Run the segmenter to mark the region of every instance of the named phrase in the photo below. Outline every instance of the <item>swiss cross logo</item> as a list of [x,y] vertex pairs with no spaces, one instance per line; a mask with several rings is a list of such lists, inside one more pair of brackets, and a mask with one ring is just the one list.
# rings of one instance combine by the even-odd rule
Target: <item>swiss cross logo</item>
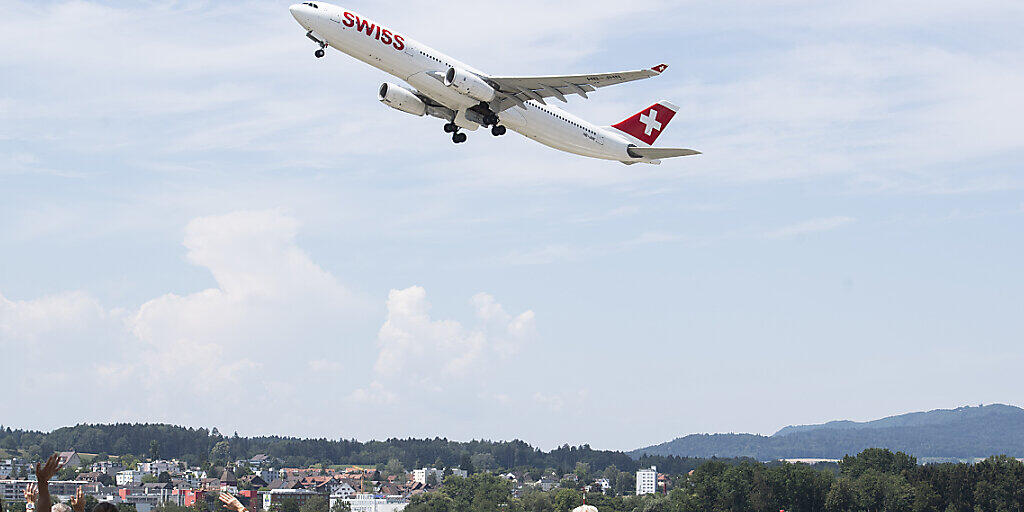
[[662,123],[657,120],[657,109],[652,108],[648,115],[640,115],[639,122],[645,125],[645,135],[651,136],[654,131],[660,131],[662,128]]
[[660,64],[656,66],[655,66],[651,69],[656,72],[661,73],[665,71],[669,65],[665,64]]
[[631,136],[648,145],[652,145],[674,117],[678,108],[667,102],[662,102],[653,105],[625,120],[612,126],[615,128]]

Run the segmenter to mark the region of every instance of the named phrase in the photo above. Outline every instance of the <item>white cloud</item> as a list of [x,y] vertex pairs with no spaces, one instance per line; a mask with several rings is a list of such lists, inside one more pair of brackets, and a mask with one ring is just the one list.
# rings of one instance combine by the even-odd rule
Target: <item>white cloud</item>
[[844,216],[835,216],[837,217],[818,218],[805,221],[782,227],[768,232],[764,234],[764,238],[773,239],[787,239],[815,233],[830,231],[854,223],[856,219]]
[[374,368],[376,379],[369,389],[361,388],[352,396],[359,398],[378,396],[383,392],[392,393],[391,397],[407,393],[419,395],[418,391],[438,393],[467,378],[485,376],[494,365],[513,355],[533,337],[535,316],[531,310],[512,317],[489,294],[479,293],[471,299],[479,324],[472,329],[455,320],[436,320],[431,317],[425,290],[417,285],[403,290],[391,290],[387,303],[387,317],[378,334],[379,353]]
[[[187,261],[210,272],[215,285],[188,294],[167,293],[128,311],[107,309],[85,292],[71,292],[21,302],[0,296],[0,350],[12,354],[15,393],[27,392],[27,386],[50,393],[61,393],[82,373],[94,376],[87,385],[74,387],[69,393],[77,399],[65,410],[46,412],[57,425],[68,419],[94,421],[139,420],[200,424],[238,425],[239,420],[255,420],[240,411],[193,406],[197,401],[226,392],[239,393],[270,408],[291,412],[312,386],[330,388],[340,403],[402,404],[446,389],[463,393],[467,383],[491,377],[535,336],[535,316],[531,310],[513,316],[489,294],[478,293],[469,300],[474,321],[465,325],[461,321],[433,318],[422,286],[390,291],[386,304],[387,315],[375,345],[362,329],[372,309],[296,245],[299,221],[279,210],[237,212],[193,219],[184,230]],[[317,423],[336,417],[329,411],[304,414],[300,424],[288,423],[284,415],[263,419],[259,431],[318,432]],[[477,383],[465,397],[474,402],[499,393]],[[106,396],[126,390],[116,408],[104,407]]]

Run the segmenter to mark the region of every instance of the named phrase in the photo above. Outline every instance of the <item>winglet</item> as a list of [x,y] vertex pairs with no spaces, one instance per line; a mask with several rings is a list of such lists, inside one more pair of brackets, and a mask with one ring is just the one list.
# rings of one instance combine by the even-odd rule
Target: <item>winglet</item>
[[658,65],[651,68],[651,70],[659,74],[663,73],[668,67],[668,65],[663,63]]

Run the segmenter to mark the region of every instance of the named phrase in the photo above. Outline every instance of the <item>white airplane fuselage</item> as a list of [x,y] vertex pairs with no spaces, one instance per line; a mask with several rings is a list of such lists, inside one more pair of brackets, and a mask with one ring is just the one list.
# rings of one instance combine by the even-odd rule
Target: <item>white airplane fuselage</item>
[[[463,112],[452,121],[464,129],[475,130],[480,125],[465,118],[465,110],[480,104],[480,102],[446,85],[441,78],[451,68],[459,68],[481,76],[486,75],[471,66],[378,23],[341,7],[323,2],[307,2],[291,5],[290,11],[297,21],[308,31],[310,36],[346,54],[392,75],[405,82],[430,99],[457,113]],[[632,163],[652,160],[631,157],[627,152],[628,148],[638,146],[637,142],[605,127],[596,125],[556,107],[530,100],[525,102],[525,108],[517,106],[497,113],[501,125],[531,139],[556,149],[583,156]]]

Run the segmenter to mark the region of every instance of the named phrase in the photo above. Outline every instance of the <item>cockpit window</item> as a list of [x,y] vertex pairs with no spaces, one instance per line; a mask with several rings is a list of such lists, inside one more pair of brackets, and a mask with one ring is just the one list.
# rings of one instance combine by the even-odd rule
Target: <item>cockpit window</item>
[[310,2],[303,2],[303,5],[307,5],[312,7],[318,9],[318,8],[317,4]]

